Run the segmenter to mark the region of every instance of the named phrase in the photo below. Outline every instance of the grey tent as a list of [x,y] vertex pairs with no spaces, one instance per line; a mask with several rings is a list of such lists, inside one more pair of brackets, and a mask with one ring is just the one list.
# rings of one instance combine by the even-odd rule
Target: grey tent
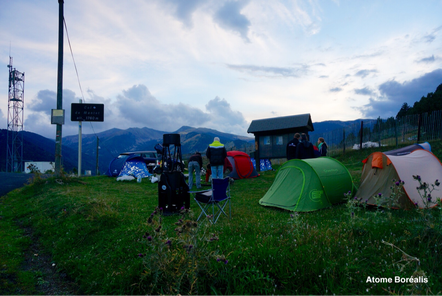
[[[361,184],[355,196],[362,199],[362,201],[372,205],[376,205],[376,201],[375,196],[381,194],[388,197],[392,195],[394,185],[393,180],[398,181],[404,181],[403,190],[398,199],[398,206],[405,209],[417,206],[424,208],[427,202],[419,193],[417,189],[419,182],[412,177],[419,175],[422,181],[431,184],[437,180],[442,180],[442,165],[438,158],[432,153],[425,149],[418,149],[406,154],[399,153],[377,152],[370,154],[368,158],[363,161],[364,165],[361,177]],[[432,207],[436,205],[434,198],[428,205]]]

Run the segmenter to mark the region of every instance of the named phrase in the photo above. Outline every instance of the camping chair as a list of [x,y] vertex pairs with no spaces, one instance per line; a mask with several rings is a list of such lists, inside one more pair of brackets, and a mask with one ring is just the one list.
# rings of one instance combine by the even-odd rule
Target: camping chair
[[[205,190],[199,191],[192,191],[188,192],[193,195],[196,202],[202,211],[197,220],[198,221],[204,215],[210,218],[209,221],[214,225],[222,214],[231,217],[231,209],[230,182],[229,177],[222,179],[212,179],[212,189]],[[229,205],[229,215],[226,214],[225,208],[228,203]],[[210,207],[212,208],[212,212],[211,217],[209,214]]]

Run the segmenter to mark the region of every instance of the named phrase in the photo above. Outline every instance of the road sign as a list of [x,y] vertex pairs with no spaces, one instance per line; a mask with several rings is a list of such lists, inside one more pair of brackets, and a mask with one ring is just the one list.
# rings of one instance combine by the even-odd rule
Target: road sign
[[92,121],[103,122],[104,120],[104,104],[96,104],[76,103],[72,103],[71,106],[71,121]]

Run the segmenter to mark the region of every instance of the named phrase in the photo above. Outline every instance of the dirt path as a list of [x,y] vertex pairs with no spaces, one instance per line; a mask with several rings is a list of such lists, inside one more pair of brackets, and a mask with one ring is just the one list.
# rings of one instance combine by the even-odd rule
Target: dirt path
[[[66,276],[65,272],[59,272],[56,264],[48,253],[44,252],[38,240],[33,233],[31,228],[25,228],[25,235],[30,236],[33,242],[25,253],[25,259],[22,267],[24,270],[31,271],[35,274],[37,281],[35,288],[37,294],[48,295],[77,295],[79,290],[77,284]],[[16,292],[20,294],[20,291]]]

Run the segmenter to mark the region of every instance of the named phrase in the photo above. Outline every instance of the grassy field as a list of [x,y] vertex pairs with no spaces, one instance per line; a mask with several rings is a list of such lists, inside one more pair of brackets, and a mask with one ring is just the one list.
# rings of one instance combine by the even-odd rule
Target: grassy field
[[[416,211],[380,210],[355,206],[349,203],[310,213],[297,214],[273,208],[261,207],[258,202],[272,184],[278,171],[266,171],[258,178],[235,181],[232,187],[232,219],[221,218],[213,227],[207,221],[195,223],[195,215],[200,214],[197,205],[192,200],[191,210],[180,215],[164,216],[154,210],[158,203],[158,186],[149,182],[116,182],[114,178],[105,177],[61,178],[38,179],[0,199],[0,294],[44,294],[55,284],[64,285],[65,290],[54,290],[63,293],[87,294],[442,294],[442,255],[442,231],[440,209],[425,213]],[[350,171],[356,185],[359,185],[363,159],[376,150],[361,150],[336,156]],[[442,143],[433,142],[433,153],[442,158]],[[57,271],[58,282],[53,283],[47,278],[50,270]],[[30,262],[43,260],[45,267],[29,268]],[[422,279],[420,283],[409,283],[412,276]],[[402,283],[395,283],[396,276]]]

